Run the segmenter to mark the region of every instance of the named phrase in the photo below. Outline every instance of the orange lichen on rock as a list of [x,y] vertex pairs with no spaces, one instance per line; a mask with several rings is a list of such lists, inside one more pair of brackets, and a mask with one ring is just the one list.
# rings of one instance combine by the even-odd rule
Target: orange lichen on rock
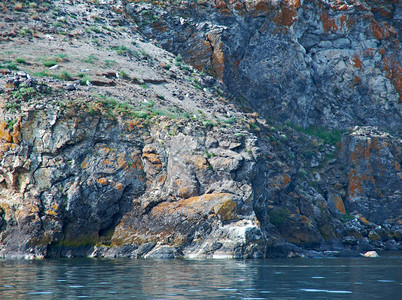
[[140,126],[140,121],[138,120],[129,120],[126,124],[128,131],[132,131],[136,128],[140,128],[143,126]]
[[366,57],[372,57],[374,54],[376,50],[377,49],[372,48],[368,48],[364,51],[363,52],[363,56]]
[[131,167],[138,170],[143,170],[143,167],[141,159],[139,155],[140,153],[138,151],[134,151],[131,155],[132,159]]
[[190,57],[187,60],[193,67],[200,71],[204,69],[205,70],[210,68],[209,62],[211,55],[212,57],[213,50],[212,46],[208,40],[197,40],[193,43],[191,47],[189,47],[188,53]]
[[390,79],[399,95],[399,102],[402,102],[402,68],[399,63],[398,58],[394,56],[385,55],[383,58],[382,62],[383,64],[382,69],[385,73],[385,76],[389,79]]
[[359,218],[360,220],[361,221],[366,225],[369,225],[370,223],[365,217],[362,216]]
[[356,169],[353,169],[353,170],[349,172],[348,189],[348,193],[349,195],[352,199],[357,197],[363,193],[364,181],[369,181],[373,183],[374,184],[375,182],[373,176],[368,174],[359,174]]
[[142,157],[146,159],[150,162],[155,165],[160,165],[161,167],[161,160],[160,160],[158,155],[154,153],[143,153]]
[[288,186],[291,181],[290,177],[286,174],[282,174],[284,175],[279,175],[272,178],[271,179],[268,184],[268,187],[276,190],[280,190]]
[[12,127],[12,131],[9,127],[9,125],[7,122],[3,121],[0,122],[0,157],[1,159],[3,153],[9,150],[14,150],[18,145],[21,141],[21,137],[22,137],[20,130],[21,126],[20,118],[18,118],[16,122]]
[[107,178],[103,177],[102,178],[98,178],[97,181],[99,184],[106,185],[110,182],[109,181]]
[[10,135],[10,130],[6,127],[8,127],[8,123],[4,121],[1,121],[0,124],[0,140],[11,143],[13,140],[13,138],[11,134]]
[[[395,169],[395,170],[399,172],[401,171],[400,165],[395,159],[391,164]],[[401,175],[402,177],[402,174]]]
[[342,198],[336,195],[332,198],[332,202],[333,201],[336,208],[340,213],[344,214],[346,213],[344,205]]
[[297,11],[294,7],[288,6],[283,6],[282,8],[276,15],[273,19],[274,23],[279,26],[284,26],[288,27],[292,26],[297,19]]
[[231,14],[231,13],[225,0],[216,0],[215,3],[215,7],[220,10],[221,13],[225,15],[230,14]]
[[161,32],[166,32],[168,27],[167,27],[166,23],[161,20],[156,21],[158,22],[153,23],[152,27],[153,27],[154,30]]
[[338,31],[338,27],[336,24],[335,20],[330,18],[324,11],[322,14],[322,18],[323,28],[325,32],[327,32],[331,31],[336,32]]
[[207,39],[211,44],[213,48],[212,59],[212,66],[214,74],[217,79],[221,80],[223,79],[225,66],[224,61],[225,56],[224,58],[223,44],[221,40],[220,42],[220,36],[216,33],[212,32],[207,35]]
[[248,10],[253,17],[266,16],[269,14],[272,8],[270,2],[271,1],[256,1],[258,2],[253,2],[247,3],[249,2],[245,3],[248,4]]
[[355,76],[353,82],[354,85],[361,84],[362,82],[362,81],[361,77],[357,76]]
[[189,198],[193,196],[195,196],[194,193],[194,189],[192,187],[186,186],[181,188],[180,188],[177,193],[178,196],[185,199]]
[[206,159],[201,156],[196,156],[194,159],[194,165],[198,168],[202,170],[206,170],[204,169],[208,168],[208,163]]
[[124,153],[119,153],[118,157],[117,158],[118,169],[126,169],[128,168],[128,164],[125,158],[125,157]]
[[362,62],[356,53],[352,58],[352,60],[354,67],[361,69],[362,69]]
[[374,37],[379,40],[381,40],[385,39],[389,37],[389,32],[386,28],[382,28],[379,23],[373,20],[370,26],[373,32]]
[[86,159],[82,162],[81,167],[83,169],[90,167],[89,166],[88,162],[88,158],[84,158]]
[[237,205],[235,200],[233,200],[233,195],[225,193],[215,193],[211,194],[206,194],[199,196],[193,197],[175,202],[164,202],[153,208],[151,213],[155,216],[163,216],[165,217],[170,214],[178,214],[189,220],[193,220],[202,218],[207,215],[212,214],[219,215],[222,220],[227,221],[235,219],[237,215]]
[[220,216],[221,220],[226,221],[235,220],[237,216],[237,203],[234,201],[230,199],[226,200],[226,201],[215,206],[214,209],[215,214]]

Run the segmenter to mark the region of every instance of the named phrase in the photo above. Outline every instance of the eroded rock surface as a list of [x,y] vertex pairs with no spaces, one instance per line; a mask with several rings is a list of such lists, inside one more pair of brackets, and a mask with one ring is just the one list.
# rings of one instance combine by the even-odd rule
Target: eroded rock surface
[[162,47],[182,56],[184,60],[200,70],[207,71],[223,82],[228,90],[241,102],[245,101],[266,117],[273,117],[285,122],[295,123],[305,127],[315,125],[333,128],[345,128],[358,125],[368,125],[394,130],[400,129],[401,109],[401,58],[398,31],[401,27],[401,4],[397,1],[337,1],[317,0],[295,1],[230,1],[204,1],[198,4],[184,1],[179,4],[168,5],[147,3],[126,3],[127,14],[137,21],[140,30],[147,36],[157,40]]
[[[39,258],[47,257],[214,258],[244,258],[357,255],[368,251],[401,250],[401,170],[400,107],[398,96],[399,65],[395,61],[399,46],[394,28],[398,23],[399,6],[395,1],[382,8],[373,2],[337,1],[307,1],[209,2],[156,7],[151,4],[108,1],[93,5],[85,1],[55,1],[56,5],[20,7],[14,14],[15,2],[0,5],[4,18],[0,45],[6,58],[0,64],[0,257]],[[183,56],[174,56],[139,35],[138,30],[158,40],[160,45]],[[196,71],[182,60],[206,70],[217,78]],[[231,103],[233,96],[244,99],[244,107]],[[329,128],[306,128],[297,125],[324,125]],[[224,84],[232,95],[223,92]],[[127,12],[136,22],[127,20]]]

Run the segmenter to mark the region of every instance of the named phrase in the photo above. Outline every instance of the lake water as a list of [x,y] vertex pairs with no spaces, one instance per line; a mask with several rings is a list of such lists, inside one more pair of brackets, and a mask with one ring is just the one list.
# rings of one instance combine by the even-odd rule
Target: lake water
[[377,258],[292,259],[240,260],[132,260],[119,259],[111,260],[68,259],[25,261],[0,260],[0,299],[76,299],[80,298],[101,299],[329,299],[402,299],[402,257],[381,257]]

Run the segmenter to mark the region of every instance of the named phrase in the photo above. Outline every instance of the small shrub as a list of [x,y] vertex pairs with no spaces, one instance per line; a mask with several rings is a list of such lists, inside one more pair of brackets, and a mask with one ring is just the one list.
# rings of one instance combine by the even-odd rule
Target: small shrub
[[224,123],[228,124],[232,124],[236,122],[236,118],[234,116],[228,119],[223,120]]
[[27,35],[32,34],[31,30],[27,28],[23,28],[20,30],[20,34],[23,38],[24,37]]
[[101,31],[98,27],[94,26],[89,27],[90,30],[96,33],[100,33]]
[[56,76],[58,79],[68,81],[68,80],[72,80],[72,76],[67,72],[66,71],[62,71],[59,75]]
[[47,70],[42,70],[44,71],[34,73],[33,75],[39,77],[44,77],[51,76],[51,73]]
[[338,216],[338,218],[341,222],[345,223],[354,219],[355,217],[349,213],[347,211],[345,214],[341,215]]
[[106,66],[106,67],[110,67],[116,64],[116,61],[112,60],[105,60],[104,62]]
[[258,125],[254,123],[251,123],[249,124],[252,129],[257,129],[258,131],[259,127]]
[[344,131],[335,129],[331,130],[316,126],[305,128],[304,128],[300,126],[288,123],[287,124],[288,126],[300,132],[302,132],[310,136],[315,136],[321,139],[328,144],[335,145],[339,143],[340,143],[342,135]]
[[84,86],[87,85],[87,82],[90,82],[90,78],[85,75],[82,77],[81,77],[80,81],[80,85]]
[[36,90],[30,87],[24,88],[26,87],[23,87],[18,90],[13,92],[13,97],[17,99],[27,100],[34,97],[36,94]]
[[275,209],[268,212],[268,216],[270,217],[270,223],[276,226],[277,227],[279,226],[287,220],[290,214],[288,210],[283,208],[278,208],[280,209]]
[[16,112],[19,107],[20,109],[20,105],[16,103],[10,103],[12,104],[8,104],[4,107],[8,110],[10,110],[11,113],[15,113]]
[[112,46],[109,48],[116,51],[118,55],[126,55],[130,54],[133,55],[133,51],[124,46]]
[[126,74],[128,73],[125,73],[122,69],[119,73],[120,76],[125,79],[130,79],[130,77]]
[[307,175],[307,171],[305,169],[301,168],[298,170],[298,175],[301,177],[303,177]]
[[83,59],[82,61],[88,63],[92,63],[90,64],[95,63],[93,62],[99,59],[95,56],[91,54],[92,55],[89,55],[87,59]]
[[59,63],[55,60],[51,59],[47,59],[43,61],[43,65],[47,67],[51,67],[56,65]]
[[214,125],[215,124],[211,121],[209,120],[205,120],[202,122],[203,126],[208,127],[213,127]]
[[2,64],[0,65],[0,69],[17,70],[19,69],[17,65],[13,62],[9,61],[2,61]]
[[132,113],[134,117],[141,118],[146,118],[148,117],[148,113],[145,111],[139,110],[141,111],[135,111]]
[[17,119],[11,119],[13,120],[9,120],[7,123],[7,129],[11,129],[9,130],[13,129],[13,126],[17,123]]
[[63,62],[67,61],[68,55],[66,54],[56,54],[55,57],[56,55],[56,60],[59,62]]
[[283,142],[286,142],[287,140],[287,136],[285,134],[281,134],[280,136],[280,140]]
[[26,64],[27,63],[26,59],[21,57],[17,57],[15,60],[17,63],[22,64]]

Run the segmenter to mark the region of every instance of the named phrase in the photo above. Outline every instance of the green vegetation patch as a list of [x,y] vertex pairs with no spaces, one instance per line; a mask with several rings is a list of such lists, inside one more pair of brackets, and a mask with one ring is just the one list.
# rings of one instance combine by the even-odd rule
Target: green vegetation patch
[[14,62],[6,60],[2,60],[0,64],[0,69],[7,69],[11,71],[12,70],[17,70],[19,69],[17,65]]
[[26,59],[21,57],[17,57],[15,60],[17,63],[22,64],[27,64],[27,63]]
[[92,55],[89,55],[87,59],[83,59],[82,61],[87,63],[91,63],[91,64],[98,60],[99,59],[95,56],[91,54]]
[[268,216],[270,217],[270,223],[271,223],[277,227],[284,223],[288,218],[290,214],[288,210],[283,208],[277,208],[279,209],[274,209],[268,212]]
[[322,127],[316,126],[305,128],[302,127],[297,125],[291,124],[286,124],[290,127],[298,131],[308,135],[317,137],[321,139],[328,144],[335,145],[341,142],[341,138],[344,131],[335,129],[331,130]]
[[124,56],[125,55],[129,55],[138,56],[138,53],[122,45],[123,46],[111,46],[110,49],[116,51],[117,54],[120,55]]
[[35,97],[36,93],[36,90],[31,87],[22,87],[18,90],[13,92],[12,94],[14,98],[23,100],[27,100]]
[[51,67],[56,65],[59,63],[56,60],[52,59],[46,59],[43,61],[43,65],[47,67]]

